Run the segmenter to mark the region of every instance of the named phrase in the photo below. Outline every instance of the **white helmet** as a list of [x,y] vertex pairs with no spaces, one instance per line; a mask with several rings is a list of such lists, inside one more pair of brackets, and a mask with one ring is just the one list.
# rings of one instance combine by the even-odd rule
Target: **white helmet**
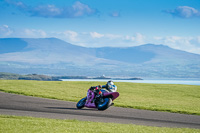
[[108,81],[107,84],[108,90],[109,88],[112,92],[116,92],[117,88],[117,86],[113,84],[115,83],[112,81]]
[[114,85],[113,81],[111,80],[107,82],[108,87],[110,85]]

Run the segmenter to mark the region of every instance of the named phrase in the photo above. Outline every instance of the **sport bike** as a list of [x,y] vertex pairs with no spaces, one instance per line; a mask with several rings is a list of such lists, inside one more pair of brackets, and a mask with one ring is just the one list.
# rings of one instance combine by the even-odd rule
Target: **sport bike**
[[77,108],[80,109],[84,107],[91,108],[97,108],[99,110],[104,110],[111,106],[112,105],[113,105],[112,101],[114,101],[119,95],[119,93],[117,92],[110,92],[106,90],[102,89],[98,87],[95,87],[97,88],[93,90],[89,89],[88,88],[87,96],[81,99],[76,105]]

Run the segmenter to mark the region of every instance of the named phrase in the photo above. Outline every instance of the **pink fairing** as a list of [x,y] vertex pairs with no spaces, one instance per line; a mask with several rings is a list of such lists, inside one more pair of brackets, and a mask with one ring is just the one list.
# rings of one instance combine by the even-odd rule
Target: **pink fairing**
[[87,102],[85,103],[85,107],[92,108],[96,108],[96,106],[94,102],[91,101],[93,100],[95,95],[94,92],[89,89],[87,95]]
[[[97,108],[94,101],[95,95],[93,91],[89,89],[87,94],[87,98],[86,102],[84,106],[90,108]],[[119,93],[117,92],[110,92],[104,91],[103,96],[106,97],[112,96],[110,97],[112,97],[112,101],[118,97],[119,95]]]
[[104,98],[105,97],[111,95],[112,95],[112,100],[116,99],[119,95],[119,93],[117,92],[106,92],[108,93],[103,93]]

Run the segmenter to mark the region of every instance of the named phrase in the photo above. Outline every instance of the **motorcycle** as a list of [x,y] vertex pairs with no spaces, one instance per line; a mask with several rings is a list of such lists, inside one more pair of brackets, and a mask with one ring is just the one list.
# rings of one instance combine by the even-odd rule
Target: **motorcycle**
[[81,99],[76,105],[77,108],[80,109],[84,107],[91,108],[97,108],[99,110],[105,110],[112,105],[113,105],[112,101],[114,101],[119,95],[119,93],[117,92],[109,92],[106,90],[102,89],[98,87],[97,86],[95,90],[88,89],[87,96]]

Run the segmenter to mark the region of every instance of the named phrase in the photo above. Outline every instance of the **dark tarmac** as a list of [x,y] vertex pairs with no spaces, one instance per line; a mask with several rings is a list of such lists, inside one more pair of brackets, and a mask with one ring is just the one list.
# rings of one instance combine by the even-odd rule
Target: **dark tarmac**
[[41,117],[45,118],[62,119],[74,119],[86,121],[104,122],[115,123],[130,124],[141,125],[161,127],[166,127],[189,128],[195,128],[200,129],[200,116],[194,115],[190,115],[174,113],[162,112],[142,110],[126,108],[114,107],[113,106],[104,111],[99,111],[96,109],[85,108],[81,109],[76,109],[76,102],[71,102],[41,98],[33,97],[29,96],[25,96],[0,92],[0,114],[11,115],[24,116]]

